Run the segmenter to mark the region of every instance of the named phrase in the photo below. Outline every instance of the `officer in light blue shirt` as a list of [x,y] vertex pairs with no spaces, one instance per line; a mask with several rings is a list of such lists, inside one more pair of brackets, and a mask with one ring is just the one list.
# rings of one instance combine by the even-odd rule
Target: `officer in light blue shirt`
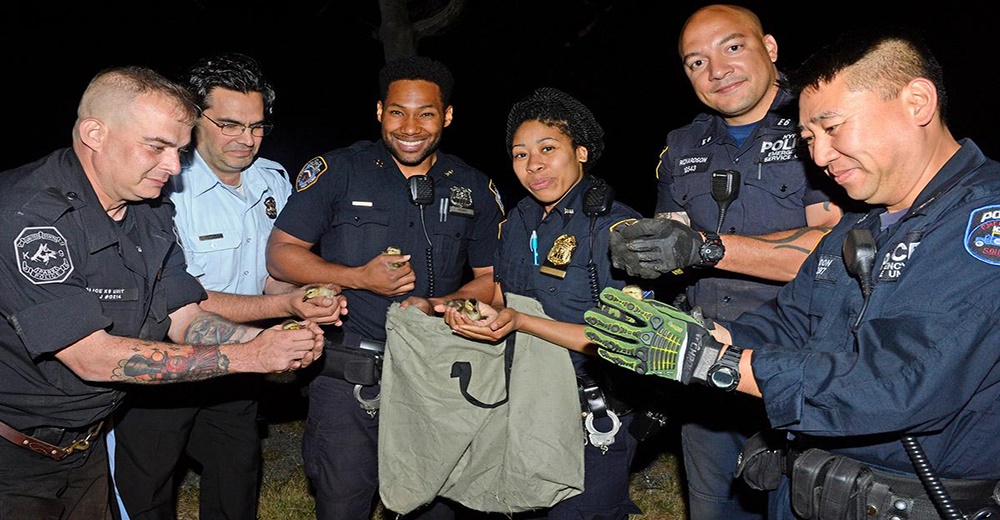
[[291,192],[291,184],[284,169],[279,163],[259,157],[245,170],[237,174],[234,186],[214,172],[196,150],[189,164],[178,177],[173,178],[167,192],[176,209],[175,222],[188,266],[188,272],[199,279],[206,288],[214,291],[250,295],[263,295],[268,277],[265,262],[265,249],[268,237],[278,214],[283,208]]
[[[339,315],[346,304],[337,287],[328,284],[329,292],[313,298],[306,288],[274,280],[266,270],[265,249],[270,230],[291,192],[291,184],[281,164],[257,156],[264,136],[272,129],[267,120],[275,95],[255,60],[241,54],[225,54],[204,59],[194,66],[185,78],[202,111],[194,127],[195,148],[179,174],[163,190],[176,209],[174,217],[176,238],[183,247],[188,272],[199,280],[209,296],[201,305],[239,323],[294,316],[325,324],[340,324]],[[114,512],[123,520],[174,518],[175,469],[184,454],[194,459],[201,467],[199,507],[201,518],[256,519],[260,465],[260,439],[257,421],[259,377],[233,376],[217,382],[196,382],[172,392],[152,393],[143,389],[128,398],[108,440],[118,505]]]

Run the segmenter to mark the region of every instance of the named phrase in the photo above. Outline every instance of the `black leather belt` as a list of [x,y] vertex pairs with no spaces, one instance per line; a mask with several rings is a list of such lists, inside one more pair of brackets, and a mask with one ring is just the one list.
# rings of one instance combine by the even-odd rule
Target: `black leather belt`
[[[915,476],[891,473],[844,456],[813,448],[797,453],[790,453],[792,506],[796,513],[804,519],[825,520],[829,519],[894,518],[913,520],[938,520],[940,514],[920,479]],[[1000,506],[1000,481],[940,479],[939,483],[947,492],[954,506],[967,512]]]
[[[82,438],[77,437],[69,444],[62,447],[54,445],[32,436],[27,435],[0,421],[0,436],[14,444],[48,457],[56,461],[60,461],[72,453],[89,449],[91,441],[103,431],[104,420],[89,427]],[[67,431],[60,428],[59,431]]]

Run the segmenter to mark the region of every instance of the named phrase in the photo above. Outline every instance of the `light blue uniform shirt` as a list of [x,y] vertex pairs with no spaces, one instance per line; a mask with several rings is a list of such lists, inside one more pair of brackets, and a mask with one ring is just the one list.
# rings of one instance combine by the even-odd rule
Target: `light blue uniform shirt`
[[267,276],[265,250],[268,238],[278,213],[282,210],[291,192],[291,185],[284,168],[279,163],[260,157],[247,169],[242,172],[242,195],[220,181],[201,156],[195,151],[191,164],[184,167],[180,174],[172,178],[165,191],[176,207],[175,221],[190,275],[197,277],[207,290],[248,295],[262,294]]

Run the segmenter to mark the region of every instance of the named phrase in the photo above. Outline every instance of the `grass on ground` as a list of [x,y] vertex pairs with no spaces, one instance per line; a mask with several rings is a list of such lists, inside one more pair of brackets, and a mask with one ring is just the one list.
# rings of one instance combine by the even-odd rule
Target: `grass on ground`
[[[684,499],[683,479],[677,457],[678,449],[669,439],[677,439],[676,435],[670,436],[670,430],[666,430],[654,438],[641,444],[631,482],[631,497],[644,513],[633,518],[645,520],[681,520],[687,517]],[[315,520],[314,500],[300,462],[281,470],[274,470],[275,466],[288,464],[287,446],[281,449],[269,448],[265,441],[262,472],[265,476],[260,494],[258,518],[262,520]],[[195,479],[194,484],[183,485],[179,493],[178,520],[198,520],[198,488]],[[303,419],[284,423],[270,425],[271,435],[291,435],[300,438],[304,425]],[[381,508],[373,514],[372,520],[383,520]]]

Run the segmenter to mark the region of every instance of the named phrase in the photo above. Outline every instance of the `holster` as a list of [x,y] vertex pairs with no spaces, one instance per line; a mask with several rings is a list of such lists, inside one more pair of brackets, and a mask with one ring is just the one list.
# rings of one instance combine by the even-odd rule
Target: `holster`
[[318,374],[344,380],[350,383],[366,386],[376,385],[380,382],[384,349],[384,342],[366,339],[355,333],[345,332],[341,335],[325,340],[324,349],[324,354],[321,358],[322,366]]
[[742,449],[738,459],[734,474],[735,478],[742,478],[747,485],[756,490],[773,490],[777,488],[786,469],[787,443],[781,433],[772,431],[763,431],[755,434],[748,439]]

